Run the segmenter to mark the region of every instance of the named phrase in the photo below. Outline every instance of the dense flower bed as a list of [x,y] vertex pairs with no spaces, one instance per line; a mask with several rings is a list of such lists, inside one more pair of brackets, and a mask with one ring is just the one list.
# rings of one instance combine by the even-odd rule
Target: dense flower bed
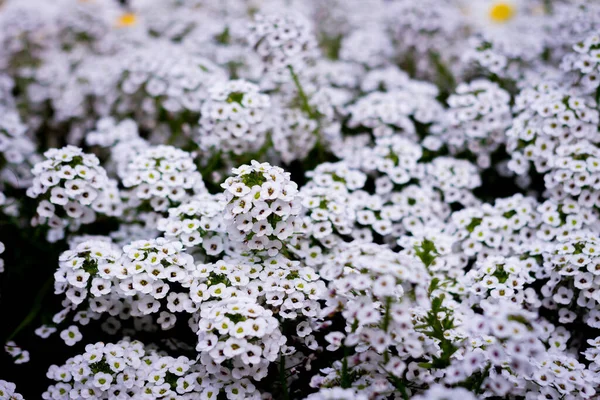
[[595,0],[52,0],[0,0],[0,336],[5,350],[0,358],[0,399],[275,399],[346,400],[597,399],[600,391],[600,3]]

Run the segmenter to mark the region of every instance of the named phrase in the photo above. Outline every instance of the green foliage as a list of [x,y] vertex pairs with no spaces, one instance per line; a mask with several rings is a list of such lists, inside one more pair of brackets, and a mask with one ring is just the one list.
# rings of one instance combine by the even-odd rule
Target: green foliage
[[480,225],[482,221],[482,219],[480,218],[473,218],[470,223],[466,228],[469,233],[472,233],[476,227]]
[[97,262],[92,260],[89,258],[89,254],[87,254],[82,266],[85,272],[86,272],[93,276],[97,274],[98,272],[98,267]]
[[446,295],[442,294],[432,299],[431,308],[424,317],[420,319],[420,323],[415,326],[416,331],[424,334],[429,337],[438,341],[441,352],[440,356],[433,356],[431,362],[419,364],[424,368],[442,369],[448,367],[451,363],[451,358],[458,349],[451,340],[446,338],[445,333],[455,327],[452,312],[453,311],[442,305]]
[[172,390],[175,390],[177,386],[177,381],[179,377],[176,375],[172,373],[167,371],[165,375],[165,382],[169,384]]
[[261,186],[265,181],[266,183],[266,179],[263,175],[256,172],[251,173],[240,176],[243,183],[247,186],[251,188],[256,185]]
[[428,239],[424,239],[419,247],[417,244],[414,248],[416,252],[417,257],[424,263],[426,267],[429,267],[434,261],[438,254],[437,250],[434,243]]
[[112,371],[109,365],[106,361],[106,360],[103,359],[95,363],[91,364],[90,363],[90,368],[93,374],[95,374],[101,372],[109,374],[112,374]]
[[236,103],[241,104],[242,101],[244,97],[244,93],[238,92],[232,92],[234,93],[230,93],[226,101],[228,103]]
[[216,36],[216,41],[221,44],[229,44],[231,40],[231,37],[229,27],[227,26],[221,33]]
[[481,394],[483,391],[483,384],[485,380],[489,375],[491,367],[489,363],[483,371],[478,371],[469,376],[469,377],[458,385],[467,389],[476,394]]
[[[421,366],[427,368],[441,369],[445,368],[451,364],[451,357],[459,349],[446,337],[445,333],[455,327],[452,310],[443,305],[445,297],[443,293],[433,297],[434,292],[445,285],[439,278],[434,277],[430,283],[428,290],[428,294],[431,301],[431,306],[426,315],[418,320],[415,330],[437,341],[441,350],[440,356],[434,356],[431,362],[427,363],[422,363]],[[418,256],[424,264],[428,267],[432,264],[438,254],[437,250],[434,243],[428,239],[424,239],[420,245],[415,245],[415,250]]]
[[246,321],[248,319],[244,316],[239,314],[236,314],[226,313],[225,316],[235,323]]

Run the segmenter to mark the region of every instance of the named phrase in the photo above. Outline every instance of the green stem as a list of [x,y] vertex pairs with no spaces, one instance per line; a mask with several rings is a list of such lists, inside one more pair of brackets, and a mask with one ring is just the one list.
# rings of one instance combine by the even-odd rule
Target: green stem
[[452,91],[456,86],[456,81],[453,74],[446,65],[445,65],[440,56],[437,52],[430,52],[430,56],[437,69],[439,76],[440,81],[438,82],[440,87],[446,87],[447,91]]
[[10,334],[6,340],[9,341],[13,339],[17,334],[31,323],[35,318],[39,312],[42,306],[43,301],[46,294],[52,285],[53,281],[53,277],[50,277],[44,284],[38,293],[34,301],[33,307],[28,314],[14,331]]
[[395,384],[396,388],[400,390],[403,400],[409,400],[409,397],[404,384],[400,379],[396,378],[395,380]]
[[282,354],[280,357],[280,382],[283,400],[289,400],[289,390],[287,384],[286,376],[285,371],[286,373],[285,362],[285,358]]
[[180,127],[178,126],[176,122],[170,122],[169,124],[170,126],[171,134],[167,141],[167,145],[169,145],[173,146],[181,135],[182,131]]
[[484,391],[482,387],[485,380],[489,375],[490,370],[491,368],[491,364],[488,364],[485,368],[480,377],[477,381],[476,386],[473,388],[476,394],[480,394]]
[[305,92],[299,79],[292,66],[288,66],[291,76],[295,85],[297,89],[301,104],[301,110],[308,115],[310,119],[317,121],[318,126],[313,132],[317,140],[315,146],[317,151],[317,155],[319,163],[325,161],[325,149],[322,143],[321,137],[319,133],[321,126],[320,116],[318,111],[314,110],[309,103],[309,99]]
[[318,161],[319,164],[325,161],[325,148],[322,143],[319,136],[318,129],[313,132],[317,138],[317,143],[316,141],[315,147],[317,151],[317,155]]
[[222,152],[223,151],[219,150],[214,153],[213,154],[209,160],[209,161],[206,166],[202,168],[204,173],[207,174],[214,172],[215,169],[221,159]]
[[348,347],[344,346],[344,354],[342,362],[341,381],[341,387],[345,389],[350,388],[351,386],[351,381],[350,376],[348,370],[348,360],[349,352]]
[[[385,312],[384,317],[382,323],[382,329],[385,333],[387,335],[389,327],[389,325],[391,321],[391,313],[392,297],[388,296],[385,301]],[[390,358],[389,354],[389,350],[387,347],[384,353],[384,360],[386,364],[388,363]]]
[[310,118],[316,120],[318,119],[318,115],[312,108],[309,103],[308,98],[299,80],[299,79],[292,66],[288,66],[291,75],[298,92],[302,105],[302,110],[308,114]]
[[382,330],[387,333],[391,319],[391,314],[392,296],[387,296],[385,302],[385,312],[384,317],[382,323]]
[[406,386],[404,382],[404,379],[402,379],[392,374],[388,371],[386,370],[385,366],[380,364],[381,369],[388,375],[388,378],[393,384],[401,393],[403,400],[409,400],[408,394],[406,390]]

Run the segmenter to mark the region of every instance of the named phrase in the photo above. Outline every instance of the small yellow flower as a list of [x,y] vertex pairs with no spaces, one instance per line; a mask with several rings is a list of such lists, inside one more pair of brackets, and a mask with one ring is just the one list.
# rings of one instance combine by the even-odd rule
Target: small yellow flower
[[489,12],[489,16],[492,21],[499,23],[504,23],[509,21],[515,16],[516,12],[514,5],[507,2],[496,2],[490,7]]
[[135,25],[137,22],[137,17],[134,13],[130,12],[126,12],[119,17],[117,21],[117,27],[121,28],[122,27],[127,27]]

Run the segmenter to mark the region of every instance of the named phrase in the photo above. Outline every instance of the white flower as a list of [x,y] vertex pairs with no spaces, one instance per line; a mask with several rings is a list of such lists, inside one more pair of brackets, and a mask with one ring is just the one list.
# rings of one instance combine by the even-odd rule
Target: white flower
[[80,332],[78,327],[74,325],[69,326],[66,330],[61,331],[60,336],[64,341],[67,346],[73,346],[73,345],[81,340],[83,336]]

